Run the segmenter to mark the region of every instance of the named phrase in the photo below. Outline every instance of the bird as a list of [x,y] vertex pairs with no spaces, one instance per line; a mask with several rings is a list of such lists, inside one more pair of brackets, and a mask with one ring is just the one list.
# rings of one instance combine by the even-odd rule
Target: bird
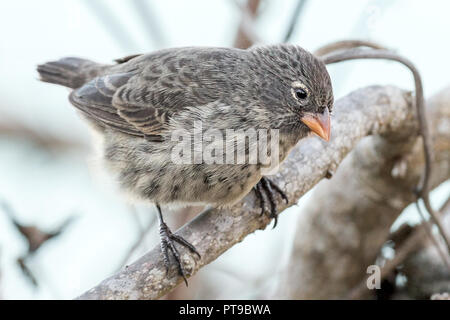
[[[170,230],[163,218],[161,206],[192,205],[231,206],[253,190],[256,194],[262,214],[266,212],[277,222],[276,195],[287,201],[287,194],[265,175],[267,163],[249,161],[250,141],[243,150],[245,162],[233,163],[197,161],[174,162],[174,151],[181,143],[173,137],[175,132],[187,132],[190,138],[196,124],[201,123],[200,134],[212,130],[225,136],[225,143],[230,143],[225,134],[228,130],[254,130],[258,132],[276,131],[277,135],[269,133],[269,140],[278,142],[274,148],[270,147],[268,153],[276,156],[275,162],[281,163],[298,141],[314,133],[326,141],[330,139],[331,130],[330,117],[334,101],[331,79],[323,62],[302,47],[291,44],[258,45],[247,49],[219,47],[184,47],[164,49],[145,54],[130,55],[116,60],[111,64],[103,64],[82,58],[68,57],[38,65],[37,69],[41,81],[61,85],[72,89],[68,99],[101,138],[101,157],[104,168],[113,175],[123,190],[134,198],[155,204],[158,211],[160,240],[166,271],[170,270],[170,252],[175,258],[179,273],[187,284],[186,275],[175,243],[182,245],[201,258],[194,246]],[[187,138],[187,152],[199,146],[204,147],[206,142],[197,143]]]

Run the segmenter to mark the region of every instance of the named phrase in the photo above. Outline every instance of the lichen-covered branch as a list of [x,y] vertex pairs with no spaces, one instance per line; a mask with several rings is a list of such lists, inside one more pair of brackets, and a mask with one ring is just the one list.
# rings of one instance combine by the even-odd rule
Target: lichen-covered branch
[[[375,86],[361,89],[335,102],[335,113],[332,120],[332,138],[328,144],[315,137],[303,140],[295,147],[274,178],[275,182],[287,192],[290,201],[287,205],[278,198],[278,208],[282,210],[296,203],[299,198],[326,176],[334,173],[342,160],[356,145],[364,137],[370,135],[385,135],[394,132],[400,132],[406,127],[410,127],[408,135],[415,136],[417,129],[410,94],[400,89],[390,86]],[[264,229],[271,221],[265,216],[260,216],[254,193],[251,193],[230,209],[208,209],[184,226],[177,232],[196,247],[202,256],[201,260],[181,248],[182,260],[188,272],[193,275],[203,266],[210,263],[235,244],[241,241],[249,234],[259,229]],[[137,261],[80,296],[79,299],[157,299],[171,290],[183,280],[174,268],[166,275],[160,248],[157,246]]]
[[[368,266],[374,264],[382,246],[389,238],[391,226],[405,207],[416,200],[413,190],[423,173],[424,163],[423,150],[420,139],[417,135],[418,127],[413,111],[405,114],[409,119],[399,118],[391,119],[399,126],[393,126],[388,132],[370,137],[360,143],[342,163],[332,180],[321,183],[314,191],[299,217],[292,255],[284,279],[280,284],[277,297],[296,299],[335,299],[353,297],[361,297],[368,293],[366,284]],[[434,153],[433,174],[429,181],[433,187],[450,178],[450,86],[429,100],[427,114],[430,121],[432,146]]]

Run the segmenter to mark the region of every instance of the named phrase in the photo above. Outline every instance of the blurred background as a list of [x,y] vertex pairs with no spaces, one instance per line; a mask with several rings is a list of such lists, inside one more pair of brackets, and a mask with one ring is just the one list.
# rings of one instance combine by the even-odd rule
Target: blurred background
[[[88,128],[68,102],[66,88],[39,82],[35,70],[37,64],[67,56],[79,56],[106,63],[128,55],[179,46],[247,46],[253,43],[270,43],[291,42],[312,51],[329,42],[349,38],[356,38],[376,41],[411,59],[422,72],[427,97],[448,84],[450,65],[449,18],[450,2],[444,0],[428,2],[417,0],[314,0],[250,1],[214,0],[168,1],[145,0],[17,0],[0,2],[0,258],[0,297],[4,299],[69,299],[74,298],[144,253],[158,243],[157,221],[152,206],[136,206],[125,201],[109,178],[94,170]],[[262,298],[277,285],[277,273],[282,272],[290,251],[296,218],[301,214],[305,195],[298,206],[281,215],[277,229],[255,232],[202,270],[191,280],[189,289],[180,287],[166,298],[207,298],[211,299]],[[397,63],[362,61],[329,66],[337,99],[357,88],[372,84],[391,84],[413,90],[411,74]],[[188,221],[195,210],[170,215],[169,225],[174,229]],[[450,189],[448,182],[432,193],[433,204],[437,206],[443,202]],[[399,219],[413,221],[419,219],[413,207],[408,209]]]

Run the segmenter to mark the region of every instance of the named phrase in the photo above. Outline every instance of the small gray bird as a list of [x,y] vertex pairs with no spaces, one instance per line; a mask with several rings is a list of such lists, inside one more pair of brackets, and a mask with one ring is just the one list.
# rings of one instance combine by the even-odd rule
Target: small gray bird
[[[192,131],[194,122],[201,122],[203,131],[212,129],[224,132],[229,129],[275,129],[279,131],[279,162],[282,162],[298,141],[313,132],[328,141],[330,136],[330,114],[333,104],[333,92],[329,75],[324,64],[312,54],[297,46],[284,44],[254,47],[246,50],[228,48],[190,47],[161,50],[148,54],[130,56],[116,60],[116,64],[106,65],[79,58],[67,58],[37,66],[42,81],[58,84],[74,89],[69,96],[70,101],[102,136],[103,159],[106,167],[115,175],[122,188],[135,197],[155,203],[159,211],[161,244],[167,271],[169,267],[169,250],[174,254],[180,274],[187,280],[174,242],[181,244],[200,256],[194,247],[181,237],[172,233],[163,220],[160,205],[177,204],[207,204],[215,206],[230,205],[242,199],[253,187],[264,213],[267,199],[270,207],[269,214],[277,220],[275,192],[287,201],[284,192],[268,179],[262,176],[263,165],[259,163],[173,163],[172,152],[179,142],[173,139],[173,133],[178,130]],[[248,155],[248,146],[244,152]]]

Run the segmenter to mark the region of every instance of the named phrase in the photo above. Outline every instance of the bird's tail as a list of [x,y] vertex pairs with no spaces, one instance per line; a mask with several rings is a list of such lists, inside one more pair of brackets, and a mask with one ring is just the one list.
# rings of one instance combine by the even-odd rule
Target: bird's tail
[[108,65],[104,65],[85,59],[71,57],[67,57],[56,61],[53,61],[38,65],[37,70],[40,76],[40,80],[44,82],[52,83],[75,89],[80,87],[85,83],[94,78],[102,74],[105,69],[109,67]]

